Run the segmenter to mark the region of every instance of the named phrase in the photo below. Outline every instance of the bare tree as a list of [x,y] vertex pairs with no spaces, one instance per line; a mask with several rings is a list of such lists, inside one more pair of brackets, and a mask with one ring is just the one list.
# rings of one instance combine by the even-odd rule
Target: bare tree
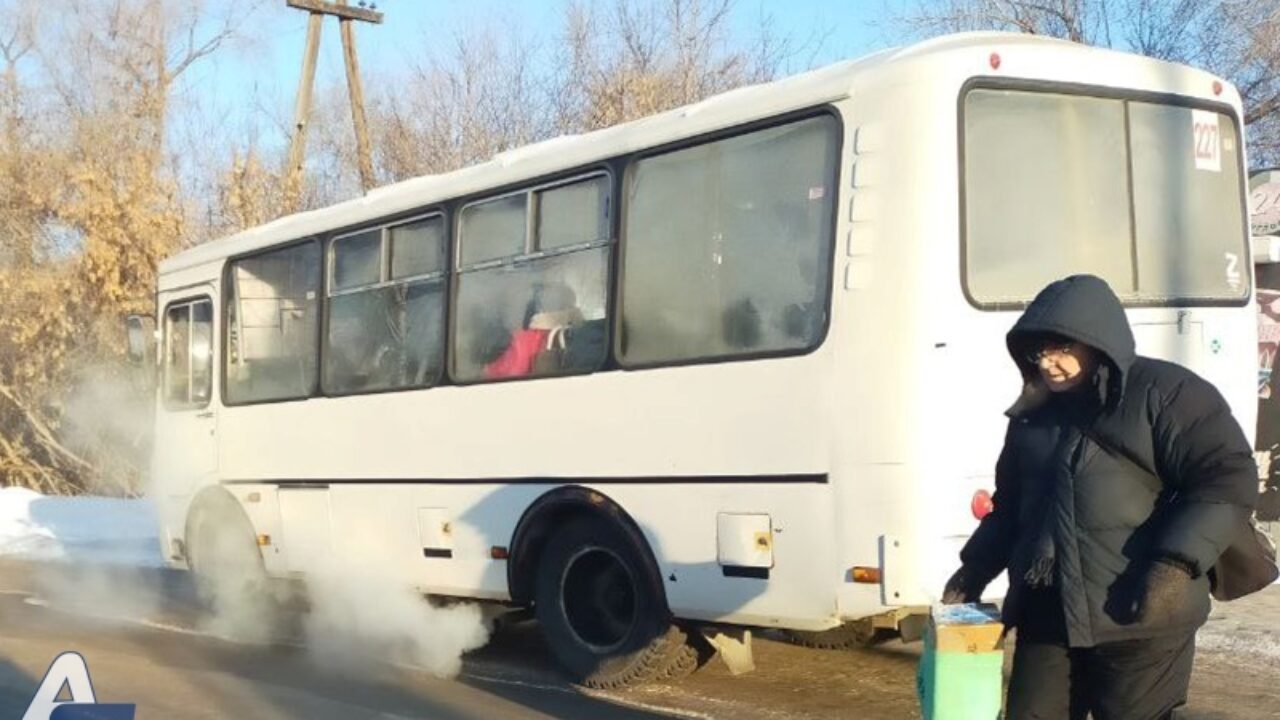
[[[422,43],[429,53],[407,63],[407,71],[371,78],[368,102],[369,125],[375,144],[375,171],[383,182],[446,171],[481,162],[502,151],[559,134],[586,132],[676,107],[734,87],[773,78],[784,63],[818,40],[799,42],[773,32],[768,18],[762,18],[758,33],[745,39],[732,35],[731,24],[738,12],[736,0],[613,0],[602,4],[573,0],[566,5],[560,32],[553,38],[533,38],[492,23],[464,28],[446,45]],[[339,87],[320,92],[312,122],[313,138],[307,159],[309,194],[303,206],[312,207],[359,193],[354,174],[354,149]]]
[[118,403],[77,417],[90,384],[122,376],[119,320],[126,312],[151,311],[157,263],[179,245],[186,232],[186,204],[166,153],[175,87],[190,67],[214,53],[234,34],[242,10],[258,1],[214,3],[167,0],[53,0],[39,5],[7,3],[0,15],[0,54],[6,63],[0,111],[7,143],[0,150],[0,258],[0,294],[7,300],[0,307],[0,484],[22,484],[53,493],[91,486],[126,491],[136,488],[142,457],[135,433],[118,433],[126,417],[147,407],[148,395],[137,394],[138,408]]
[[38,223],[31,221],[34,211],[29,193],[37,181],[39,165],[33,163],[30,135],[32,127],[23,99],[23,87],[18,74],[18,66],[33,49],[37,9],[31,5],[20,8],[8,8],[12,13],[6,26],[0,27],[0,56],[5,64],[0,79],[0,135],[8,152],[0,156],[0,219],[0,228],[4,241],[0,248],[0,263],[11,266],[29,267],[41,251],[43,238]]
[[1260,0],[1222,3],[1217,11],[1218,18],[1209,23],[1210,30],[1202,33],[1206,66],[1231,79],[1239,88],[1245,104],[1245,122],[1249,129],[1255,163],[1274,165],[1280,163],[1280,5]]
[[482,27],[456,36],[444,53],[436,54],[413,64],[406,80],[394,95],[381,96],[377,109],[380,142],[379,163],[389,178],[401,178],[453,169],[485,160],[495,153],[545,137],[550,129],[547,122],[548,108],[544,79],[537,75],[539,46],[528,38],[504,36],[496,27]]
[[595,129],[669,109],[745,84],[770,80],[793,46],[772,33],[767,24],[753,41],[739,46],[731,36],[729,22],[736,8],[735,0],[672,0],[660,4],[620,0],[604,6],[574,1],[566,11],[562,66],[556,94],[557,127],[568,132]]
[[1057,37],[1082,42],[1109,44],[1112,35],[1107,0],[940,0],[935,2],[917,0],[896,19],[912,34],[923,35],[991,29],[998,29]]

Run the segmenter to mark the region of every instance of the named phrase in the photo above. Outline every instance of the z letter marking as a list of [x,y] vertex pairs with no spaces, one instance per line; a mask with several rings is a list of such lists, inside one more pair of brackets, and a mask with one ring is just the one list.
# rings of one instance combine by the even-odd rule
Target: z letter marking
[[1238,267],[1239,263],[1239,257],[1236,253],[1224,253],[1224,257],[1227,262],[1226,277],[1228,284],[1234,289],[1239,287],[1241,282],[1241,275]]

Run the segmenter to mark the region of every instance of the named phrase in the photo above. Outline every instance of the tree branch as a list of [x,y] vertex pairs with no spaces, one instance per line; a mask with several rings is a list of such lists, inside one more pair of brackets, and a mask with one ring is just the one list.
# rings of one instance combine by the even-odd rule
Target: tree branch
[[45,423],[23,402],[16,395],[10,388],[0,384],[0,396],[8,400],[12,406],[22,414],[30,427],[35,433],[44,446],[73,465],[85,470],[93,470],[92,464],[82,458],[77,454],[60,443]]

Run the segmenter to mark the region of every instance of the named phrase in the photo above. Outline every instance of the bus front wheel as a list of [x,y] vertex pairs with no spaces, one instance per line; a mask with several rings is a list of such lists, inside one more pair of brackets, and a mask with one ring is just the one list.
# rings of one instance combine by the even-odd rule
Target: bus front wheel
[[187,535],[188,561],[198,594],[213,618],[214,631],[220,635],[242,641],[265,642],[273,637],[278,618],[278,608],[251,523],[234,499],[214,496],[205,499],[193,512],[189,520]]
[[679,677],[695,668],[699,657],[683,631],[672,623],[658,577],[645,555],[613,522],[597,516],[582,516],[570,522],[554,535],[542,552],[538,566],[534,601],[536,614],[553,654],[575,681],[592,688],[618,688]]

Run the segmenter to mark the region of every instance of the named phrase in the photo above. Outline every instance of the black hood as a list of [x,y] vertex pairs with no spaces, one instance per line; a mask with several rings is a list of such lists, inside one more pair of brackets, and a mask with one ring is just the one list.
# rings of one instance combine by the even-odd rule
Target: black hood
[[1037,336],[1058,335],[1090,346],[1103,355],[1093,382],[1103,406],[1114,405],[1122,395],[1125,377],[1136,357],[1134,337],[1120,301],[1105,281],[1093,275],[1075,275],[1052,283],[1043,289],[1027,308],[1006,337],[1008,350],[1026,382],[1022,395],[1009,413],[1015,414],[1037,404],[1037,398],[1047,392],[1040,379],[1038,369],[1025,358],[1038,340]]

